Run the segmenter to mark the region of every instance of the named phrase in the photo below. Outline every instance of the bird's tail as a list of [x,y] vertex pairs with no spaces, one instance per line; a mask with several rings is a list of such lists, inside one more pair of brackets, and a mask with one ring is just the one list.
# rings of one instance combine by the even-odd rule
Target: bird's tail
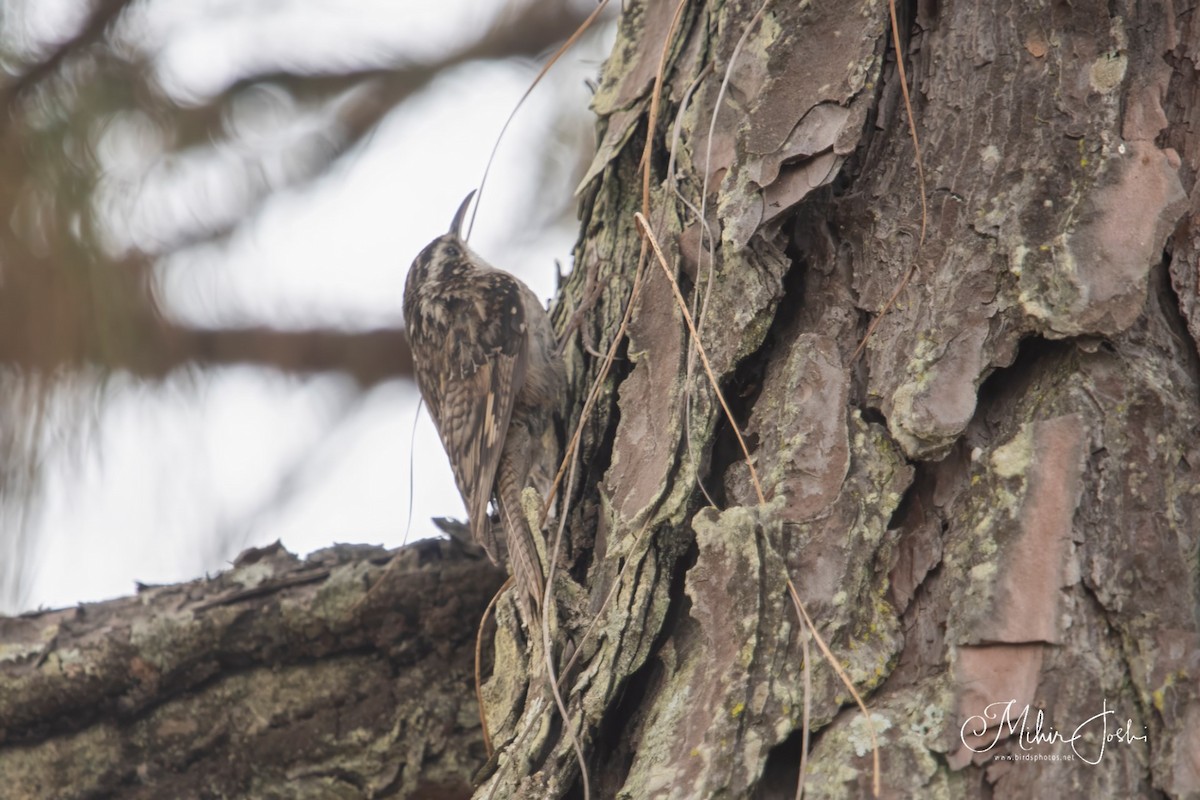
[[541,560],[535,538],[521,505],[521,495],[528,472],[529,457],[532,447],[528,430],[520,425],[512,425],[509,430],[509,439],[505,445],[505,456],[501,459],[497,474],[497,489],[499,510],[505,533],[510,567],[519,591],[532,599],[534,609],[540,611],[545,586]]

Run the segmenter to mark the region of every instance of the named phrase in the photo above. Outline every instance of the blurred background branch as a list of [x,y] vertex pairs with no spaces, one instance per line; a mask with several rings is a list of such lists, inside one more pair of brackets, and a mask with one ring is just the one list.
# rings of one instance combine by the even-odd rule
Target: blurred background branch
[[[474,3],[306,2],[201,2],[182,8],[167,0],[26,0],[6,4],[0,56],[9,80],[0,83],[6,115],[0,133],[0,302],[0,611],[40,602],[34,578],[55,552],[80,553],[81,537],[112,536],[103,546],[120,549],[130,512],[99,519],[89,494],[115,495],[122,480],[137,483],[149,507],[178,491],[197,504],[186,522],[168,506],[149,516],[155,542],[164,534],[200,540],[174,556],[180,564],[148,580],[180,578],[219,566],[239,548],[282,530],[263,523],[265,499],[296,495],[280,488],[312,468],[297,464],[334,430],[370,427],[361,417],[382,403],[347,399],[409,374],[411,364],[397,311],[404,270],[421,242],[437,234],[418,214],[450,215],[441,198],[461,196],[500,126],[474,122],[462,109],[490,89],[497,120],[511,109],[511,99],[488,87],[530,79],[533,60],[566,38],[592,9],[588,3],[522,0],[481,9]],[[538,133],[509,170],[527,209],[513,208],[505,224],[522,229],[509,246],[531,250],[529,219],[549,226],[569,205],[570,192],[589,151],[580,82],[550,88],[558,99],[536,112]],[[299,402],[305,433],[229,421],[227,453],[204,464],[213,422],[187,420],[224,393],[249,397],[226,412],[234,420],[255,407]],[[243,478],[232,502],[218,488],[251,457],[237,447],[278,454]],[[133,404],[157,422],[114,431],[114,408]],[[351,224],[355,218],[393,220],[398,247]],[[201,473],[195,493],[158,484],[176,476],[147,465]],[[395,502],[361,533],[394,532]],[[369,175],[391,193],[368,197],[347,188]],[[122,476],[125,449],[139,452],[139,474]],[[396,149],[417,167],[379,168]],[[177,426],[194,425],[190,446],[171,441]],[[481,71],[480,62],[495,63],[519,79]],[[332,494],[332,507],[363,502]],[[403,437],[389,443],[397,455],[408,451]],[[195,553],[213,554],[218,563],[197,563]],[[74,546],[42,546],[59,535]],[[541,251],[537,269],[553,274]]]

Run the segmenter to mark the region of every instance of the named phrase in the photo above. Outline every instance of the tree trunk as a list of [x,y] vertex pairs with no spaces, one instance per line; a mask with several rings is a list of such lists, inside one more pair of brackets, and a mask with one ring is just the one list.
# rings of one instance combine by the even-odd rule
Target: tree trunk
[[[521,629],[510,593],[496,610],[500,623],[483,697],[495,756],[469,764],[480,731],[471,724],[464,657],[489,589],[482,567],[451,559],[430,598],[398,598],[381,617],[267,604],[276,615],[258,619],[231,611],[228,628],[200,627],[205,636],[162,637],[151,655],[186,645],[201,668],[165,670],[149,654],[122,661],[130,675],[106,704],[59,703],[58,718],[11,699],[3,760],[93,736],[110,748],[108,757],[63,762],[120,778],[70,796],[143,796],[139,792],[222,752],[242,766],[234,782],[193,796],[403,797],[463,796],[467,772],[481,766],[475,797],[580,797],[584,788],[573,739],[582,745],[590,797],[643,798],[794,797],[807,720],[809,797],[870,796],[872,731],[878,737],[883,797],[1200,796],[1200,200],[1192,192],[1199,160],[1195,13],[1159,4],[951,2],[898,7],[923,169],[921,185],[884,3],[627,2],[596,100],[601,139],[582,188],[582,238],[556,314],[573,385],[566,434],[583,425],[565,512],[565,540],[555,558],[553,648],[569,724],[554,710],[536,637]],[[360,658],[370,680],[316,683],[331,698],[323,707],[342,711],[306,712],[312,694],[270,688],[268,706],[236,722],[231,692],[239,680],[286,683]],[[182,756],[149,751],[145,726],[188,701],[186,693],[161,707],[137,699],[148,680],[157,700],[167,685],[213,699],[193,730],[176,721]],[[750,454],[749,464],[710,384],[667,276],[645,246],[634,213],[645,208]],[[870,710],[870,723],[814,645],[788,597],[788,580]],[[411,646],[369,627],[449,637],[414,667],[378,656]],[[293,740],[341,747],[336,755],[257,748],[277,727],[312,725]],[[45,655],[16,659],[31,694],[50,662]],[[362,564],[340,567],[354,587],[391,585]],[[88,671],[55,667],[80,694],[97,691]],[[584,418],[583,403],[617,341],[617,358]],[[443,796],[417,789],[417,775],[452,775]],[[151,767],[113,773],[111,761],[134,753]],[[347,705],[391,722],[360,724],[340,717]],[[147,603],[127,603],[132,641]],[[650,189],[645,201],[639,168],[647,149]],[[869,325],[878,322],[861,359],[853,356]],[[636,286],[626,339],[620,325]]]
[[[598,358],[614,338],[640,264],[645,271],[624,347],[585,425],[564,561],[601,616],[569,685],[594,797],[793,797],[804,706],[810,704],[808,796],[868,796],[872,774],[868,726],[828,662],[813,650],[806,698],[798,620],[786,596],[789,575],[822,637],[871,707],[886,796],[1200,796],[1199,478],[1196,281],[1199,244],[1187,213],[1196,166],[1196,17],[1159,4],[940,3],[898,8],[925,175],[927,218],[883,3],[771,4],[757,21],[758,2],[662,3],[628,4],[594,104],[601,121],[598,153],[582,187],[583,231],[566,309],[599,295],[568,350],[579,401],[598,374]],[[650,221],[700,328],[708,358],[747,442],[765,504],[691,345],[668,279],[652,258],[639,260],[640,174],[649,134]],[[564,735],[545,760],[545,742],[517,740],[485,796],[562,796],[576,778],[575,757]],[[873,320],[880,321],[860,362],[853,352]],[[656,76],[662,76],[661,105],[648,135]],[[913,273],[889,311],[887,299]]]

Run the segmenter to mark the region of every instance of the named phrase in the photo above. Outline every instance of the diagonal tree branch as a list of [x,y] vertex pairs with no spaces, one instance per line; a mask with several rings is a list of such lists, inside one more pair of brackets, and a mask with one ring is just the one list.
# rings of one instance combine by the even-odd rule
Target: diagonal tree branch
[[48,56],[31,66],[29,70],[13,79],[3,89],[3,103],[11,108],[16,104],[35,86],[57,71],[67,59],[103,39],[108,28],[131,4],[131,0],[100,0],[95,5],[91,15],[78,31],[58,44]]

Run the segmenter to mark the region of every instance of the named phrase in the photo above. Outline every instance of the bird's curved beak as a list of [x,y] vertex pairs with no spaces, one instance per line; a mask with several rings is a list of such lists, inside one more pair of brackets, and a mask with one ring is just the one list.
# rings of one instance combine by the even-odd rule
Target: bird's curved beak
[[472,190],[463,200],[454,217],[449,232],[460,239],[462,238],[462,226],[466,216],[467,211],[473,198],[476,194],[476,190]]

